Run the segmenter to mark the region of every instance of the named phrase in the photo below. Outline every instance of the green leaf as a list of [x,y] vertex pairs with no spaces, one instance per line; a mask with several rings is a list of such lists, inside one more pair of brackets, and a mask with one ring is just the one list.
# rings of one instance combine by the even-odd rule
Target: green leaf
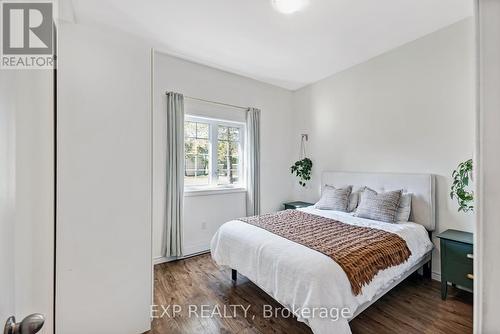
[[307,181],[311,179],[311,171],[313,163],[312,162],[309,158],[304,158],[304,159],[296,161],[290,168],[291,173],[296,175],[299,179],[299,185],[303,186],[303,187],[307,186],[305,181]]
[[473,159],[469,159],[465,161],[458,164],[457,169],[452,172],[452,179],[453,179],[450,191],[450,199],[456,199],[459,206],[458,211],[468,212],[473,210],[473,205],[472,205],[474,198],[473,192],[469,188],[470,183],[472,175],[473,163]]

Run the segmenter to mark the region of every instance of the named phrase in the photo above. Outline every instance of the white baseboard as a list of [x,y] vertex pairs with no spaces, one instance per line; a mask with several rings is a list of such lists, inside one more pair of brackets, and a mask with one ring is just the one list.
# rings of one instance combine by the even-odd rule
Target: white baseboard
[[210,248],[208,244],[203,242],[204,243],[198,243],[185,246],[183,251],[184,255],[179,257],[162,257],[164,256],[157,257],[153,259],[153,265],[184,259],[191,257],[209,252]]
[[441,282],[441,273],[439,272],[432,272],[431,276],[432,280],[434,280],[440,282]]
[[175,260],[175,258],[159,257],[157,257],[153,259],[153,265],[161,264],[162,263],[169,262]]

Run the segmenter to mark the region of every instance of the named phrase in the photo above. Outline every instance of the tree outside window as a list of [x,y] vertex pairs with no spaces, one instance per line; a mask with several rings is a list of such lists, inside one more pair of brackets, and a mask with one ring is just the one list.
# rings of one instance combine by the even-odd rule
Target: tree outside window
[[186,189],[203,189],[199,187],[227,187],[242,186],[242,146],[243,124],[227,121],[222,121],[196,117],[191,116],[187,116],[185,123],[185,171],[184,182]]

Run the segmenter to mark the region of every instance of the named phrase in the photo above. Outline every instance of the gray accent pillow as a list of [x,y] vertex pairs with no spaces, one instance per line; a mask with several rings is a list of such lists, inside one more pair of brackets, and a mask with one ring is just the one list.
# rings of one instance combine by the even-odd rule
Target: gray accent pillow
[[396,214],[399,206],[402,190],[379,193],[367,187],[361,194],[359,203],[356,212],[356,216],[363,218],[392,223],[396,221]]
[[343,188],[336,188],[329,185],[325,185],[322,196],[319,201],[315,204],[315,208],[323,210],[333,210],[338,211],[347,212],[349,201],[349,197],[352,190],[352,186],[348,186]]
[[401,196],[398,208],[395,219],[396,222],[408,222],[410,217],[411,209],[412,197],[412,193],[403,192]]
[[356,190],[351,192],[349,199],[348,210],[348,212],[354,212],[356,209],[358,205],[361,192],[365,190],[364,189],[367,187],[361,187],[363,188],[359,188]]

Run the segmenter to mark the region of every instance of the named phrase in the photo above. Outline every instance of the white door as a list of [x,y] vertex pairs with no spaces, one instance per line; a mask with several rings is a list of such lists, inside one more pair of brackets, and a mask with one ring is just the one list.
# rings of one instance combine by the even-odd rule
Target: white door
[[39,333],[53,333],[53,314],[54,214],[53,205],[54,201],[53,108],[53,72],[49,70],[8,70],[0,69],[0,325],[1,331],[8,317],[15,316],[18,322],[31,313],[41,313],[45,319],[45,323]]
[[99,27],[88,26],[81,24],[63,23],[59,27],[57,182],[57,217],[56,334],[105,334],[142,333],[150,329],[150,310],[152,295],[151,212],[151,154],[150,49],[129,36]]

